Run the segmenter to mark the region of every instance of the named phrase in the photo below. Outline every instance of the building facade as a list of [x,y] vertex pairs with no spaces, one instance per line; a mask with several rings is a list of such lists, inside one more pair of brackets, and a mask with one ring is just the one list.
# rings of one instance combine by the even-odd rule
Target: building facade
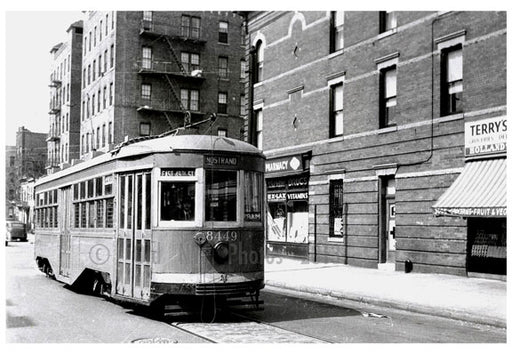
[[[245,12],[249,77],[246,93],[248,99],[247,140],[260,147],[266,155],[267,217],[267,253],[299,257],[320,262],[332,262],[373,268],[466,275],[471,272],[504,275],[506,259],[505,145],[506,129],[506,12],[329,12]],[[480,144],[468,138],[471,132],[480,140]],[[450,195],[468,197],[454,202]],[[475,181],[483,187],[472,190]]]
[[33,207],[33,189],[30,193],[30,186],[34,184],[34,180],[46,174],[47,152],[47,134],[32,132],[23,126],[18,128],[16,135],[16,143],[14,159],[10,156],[9,166],[14,160],[14,169],[8,173],[13,174],[14,178],[12,185],[14,189],[14,194],[12,198],[14,209],[15,218],[28,224],[29,228],[32,219]]
[[82,42],[83,24],[81,20],[70,25],[67,31],[68,39],[65,43],[59,43],[51,49],[50,53],[53,58],[50,79],[49,128],[47,139],[48,159],[46,165],[47,172],[51,173],[67,166],[75,159],[79,157],[81,78],[82,56]]
[[16,205],[16,188],[17,184],[16,171],[16,146],[5,146],[5,156],[6,160],[5,165],[5,207],[6,219],[11,220],[15,218]]
[[88,12],[84,21],[80,137],[80,154],[83,160],[94,156],[96,152],[108,152],[114,145],[133,138],[161,134],[186,125],[191,127],[191,131],[240,138],[244,122],[242,117],[240,100],[243,96],[243,87],[241,83],[242,63],[246,52],[242,44],[242,17],[231,12],[200,12],[115,11],[111,12]]

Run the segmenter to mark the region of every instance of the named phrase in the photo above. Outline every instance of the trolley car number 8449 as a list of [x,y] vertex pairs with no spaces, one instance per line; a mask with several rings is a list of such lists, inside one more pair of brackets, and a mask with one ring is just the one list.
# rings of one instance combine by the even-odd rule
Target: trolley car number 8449
[[205,238],[206,240],[210,242],[215,241],[236,241],[238,238],[238,233],[237,231],[229,230],[217,230],[215,231],[205,231],[199,232],[195,235],[198,236],[200,235],[198,234],[202,234]]

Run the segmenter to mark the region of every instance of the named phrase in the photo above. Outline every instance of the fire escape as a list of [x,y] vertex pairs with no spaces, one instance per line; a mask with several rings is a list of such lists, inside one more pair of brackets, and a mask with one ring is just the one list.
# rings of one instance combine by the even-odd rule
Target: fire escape
[[61,109],[61,102],[60,91],[62,84],[61,80],[54,75],[56,74],[51,74],[51,81],[49,86],[52,90],[51,100],[49,104],[50,126],[48,136],[46,140],[52,147],[53,154],[48,153],[46,168],[51,168],[58,166],[57,146],[58,147],[60,140],[60,132],[58,124],[58,119],[60,115]]
[[181,95],[181,88],[180,83],[192,84],[194,86],[198,86],[205,80],[200,69],[188,64],[186,68],[176,53],[175,45],[179,44],[188,43],[186,45],[203,46],[207,41],[200,39],[200,28],[182,27],[176,27],[168,24],[158,23],[151,20],[142,20],[139,35],[153,42],[161,41],[165,43],[170,55],[170,61],[162,61],[154,60],[152,56],[148,57],[143,57],[138,63],[138,74],[146,77],[161,78],[166,82],[170,92],[169,98],[165,99],[141,98],[141,104],[138,105],[137,111],[142,112],[158,112],[164,115],[171,130],[181,125],[188,125],[192,123],[194,117],[201,117],[205,114],[199,111],[199,102],[197,102],[197,110],[190,107],[184,107]]

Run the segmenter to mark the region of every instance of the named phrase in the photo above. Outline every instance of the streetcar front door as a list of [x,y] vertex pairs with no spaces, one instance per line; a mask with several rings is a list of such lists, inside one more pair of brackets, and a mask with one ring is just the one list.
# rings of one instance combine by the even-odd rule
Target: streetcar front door
[[122,295],[142,299],[149,299],[150,290],[151,262],[151,172],[141,172],[119,175],[119,182],[118,234],[117,245],[117,270],[116,293]]
[[70,272],[71,250],[70,222],[71,218],[71,187],[66,187],[61,190],[61,197],[62,195],[61,205],[63,209],[62,218],[60,221],[60,262],[59,273],[60,275],[68,277]]

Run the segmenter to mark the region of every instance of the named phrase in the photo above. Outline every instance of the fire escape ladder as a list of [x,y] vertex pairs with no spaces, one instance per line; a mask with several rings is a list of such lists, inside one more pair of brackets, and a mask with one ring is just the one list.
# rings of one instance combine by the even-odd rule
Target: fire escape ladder
[[180,70],[183,75],[187,75],[188,74],[181,62],[181,61],[177,56],[172,44],[171,39],[170,41],[169,37],[166,36],[164,37],[169,47],[171,55],[174,60],[177,64],[180,69]]

